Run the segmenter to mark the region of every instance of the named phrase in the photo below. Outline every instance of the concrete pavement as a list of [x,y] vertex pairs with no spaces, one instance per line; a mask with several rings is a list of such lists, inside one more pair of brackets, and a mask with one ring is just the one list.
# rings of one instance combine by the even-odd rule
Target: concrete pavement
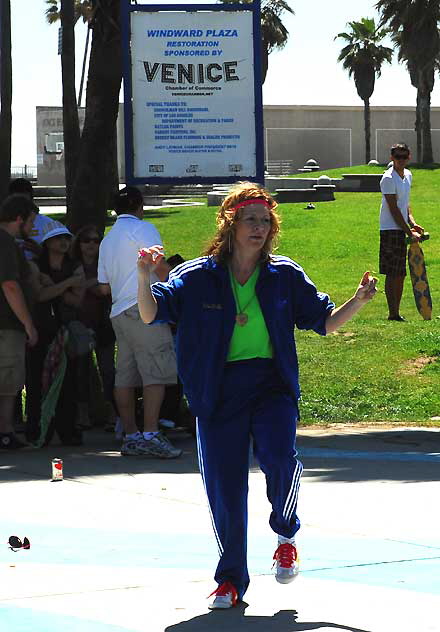
[[[0,455],[0,631],[5,632],[135,632],[196,632],[213,631],[293,632],[299,630],[347,630],[355,632],[424,632],[440,630],[438,610],[440,587],[439,483],[440,473],[440,432],[430,429],[340,427],[301,429],[298,443],[305,469],[299,504],[302,527],[298,537],[302,571],[299,579],[288,587],[276,584],[271,569],[275,538],[268,525],[269,512],[263,475],[254,467],[250,476],[249,564],[252,582],[241,607],[225,612],[208,612],[206,597],[215,587],[212,577],[218,557],[196,459],[194,440],[179,430],[171,436],[174,442],[185,450],[182,458],[171,462],[119,456],[117,441],[99,430],[86,433],[84,448],[69,448],[58,446]],[[50,481],[52,457],[63,457],[65,480],[56,484]],[[9,535],[30,538],[31,550],[14,552],[6,546]]]

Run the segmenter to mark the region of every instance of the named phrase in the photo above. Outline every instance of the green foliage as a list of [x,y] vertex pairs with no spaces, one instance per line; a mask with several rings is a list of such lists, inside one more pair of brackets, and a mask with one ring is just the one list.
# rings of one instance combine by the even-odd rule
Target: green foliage
[[[81,18],[84,23],[90,21],[93,11],[92,0],[74,0],[75,23]],[[47,7],[45,13],[47,22],[50,24],[60,21],[60,7],[61,3],[60,0],[46,0]]]
[[380,14],[380,22],[381,26],[387,25],[391,31],[393,42],[398,49],[399,60],[406,62],[412,85],[417,88],[417,105],[416,128],[418,135],[418,154],[421,153],[418,159],[427,164],[433,161],[430,115],[430,96],[434,86],[435,72],[439,70],[440,62],[440,4],[438,0],[379,0],[375,5]]
[[[266,44],[268,53],[272,52],[273,48],[281,49],[286,45],[289,35],[288,31],[284,25],[281,18],[284,12],[294,13],[293,9],[291,8],[286,0],[262,0],[261,5],[261,25],[262,39]],[[219,0],[225,4],[236,4],[238,0]],[[247,4],[252,3],[252,0],[239,0],[238,4]]]
[[398,36],[397,42],[399,43],[401,57],[415,66],[420,72],[434,65],[440,51],[440,37],[438,28],[440,21],[440,3],[436,0],[378,0],[376,7],[381,16],[380,25],[387,25],[393,34]]
[[377,28],[373,18],[363,18],[359,21],[354,21],[347,23],[351,30],[347,32],[341,32],[334,39],[341,39],[346,42],[337,60],[343,63],[344,69],[348,71],[350,77],[353,75],[359,97],[364,101],[370,98],[374,90],[375,77],[380,76],[383,63],[391,63],[393,50],[380,44],[387,34],[387,30]]
[[[432,416],[440,415],[440,321],[436,317],[440,312],[440,240],[436,234],[440,185],[440,166],[434,166],[431,170],[410,167],[413,173],[412,205],[415,219],[431,233],[431,239],[423,245],[427,264],[434,308],[432,321],[423,321],[416,310],[409,277],[406,281],[401,311],[407,319],[406,323],[388,322],[382,276],[377,297],[338,332],[323,338],[311,332],[296,332],[303,395],[301,409],[303,423],[396,421],[426,423]],[[318,203],[313,211],[304,210],[304,204],[283,204],[278,207],[282,218],[282,236],[278,251],[291,257],[302,265],[320,290],[328,292],[337,305],[352,295],[364,271],[368,269],[377,274],[379,236],[378,219],[381,196],[377,193],[338,193],[334,202]],[[146,219],[154,223],[163,237],[167,256],[178,252],[186,259],[199,256],[215,229],[215,207],[187,207],[155,210],[146,214]],[[383,168],[362,166],[326,171],[331,177],[350,172],[382,172]],[[431,363],[424,365],[423,358],[431,358]]]

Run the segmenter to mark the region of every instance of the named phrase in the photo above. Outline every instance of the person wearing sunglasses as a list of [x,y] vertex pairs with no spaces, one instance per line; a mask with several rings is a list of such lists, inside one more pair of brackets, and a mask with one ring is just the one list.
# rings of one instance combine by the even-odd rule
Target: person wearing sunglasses
[[411,171],[406,168],[410,159],[410,149],[406,143],[396,143],[391,148],[391,160],[392,164],[383,174],[380,184],[382,195],[382,200],[380,212],[380,235],[379,268],[380,273],[385,275],[385,292],[389,312],[387,320],[401,322],[406,321],[400,314],[400,306],[406,272],[406,262],[407,252],[406,237],[418,241],[425,230],[415,222],[410,205],[410,192],[412,181]]
[[55,412],[47,428],[44,427],[42,411],[42,376],[48,351],[61,329],[78,318],[78,312],[85,290],[84,286],[85,280],[83,267],[80,262],[73,260],[70,254],[72,234],[62,223],[52,220],[44,229],[42,240],[42,254],[36,262],[41,284],[34,310],[36,324],[40,337],[40,342],[30,355],[28,365],[26,410],[27,414],[26,431],[27,440],[50,443],[55,430],[63,444],[73,446],[82,444],[82,435],[75,425],[76,420],[77,402],[82,400],[81,389],[87,388],[88,395],[88,385],[81,384],[78,378],[78,359],[67,356],[66,368],[55,407]]
[[[79,311],[79,320],[88,328],[92,329],[95,333],[95,353],[103,388],[103,392],[108,414],[105,430],[113,431],[117,420],[117,409],[113,394],[115,379],[115,337],[109,316],[111,307],[111,299],[110,295],[103,296],[98,283],[98,266],[99,248],[104,235],[96,225],[88,224],[78,230],[73,239],[71,251],[73,259],[81,263],[84,270],[86,281],[86,290]],[[78,425],[85,429],[90,428],[92,424],[89,417],[89,401],[85,402],[79,402],[79,412]],[[89,355],[88,370],[87,375],[81,376],[85,383],[90,384],[89,373],[91,366]]]

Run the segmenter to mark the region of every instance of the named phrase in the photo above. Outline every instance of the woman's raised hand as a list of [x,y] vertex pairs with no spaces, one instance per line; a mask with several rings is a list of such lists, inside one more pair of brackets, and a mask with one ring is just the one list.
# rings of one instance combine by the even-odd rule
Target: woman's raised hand
[[377,291],[376,286],[378,279],[370,275],[370,272],[366,271],[364,274],[356,291],[355,296],[359,301],[366,302],[373,298]]
[[137,266],[140,272],[150,271],[152,267],[156,266],[164,257],[163,250],[163,246],[159,245],[157,245],[147,248],[142,248],[138,251],[138,255]]

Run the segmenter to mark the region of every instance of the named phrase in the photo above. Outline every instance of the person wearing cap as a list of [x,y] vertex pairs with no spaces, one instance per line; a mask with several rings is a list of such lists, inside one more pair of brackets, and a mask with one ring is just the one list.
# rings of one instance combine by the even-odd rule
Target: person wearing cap
[[[39,275],[36,292],[37,301],[34,308],[35,320],[40,336],[40,343],[29,354],[26,410],[27,414],[26,433],[28,440],[35,441],[40,437],[41,393],[41,379],[44,363],[48,349],[61,327],[78,318],[78,311],[85,292],[85,277],[82,265],[70,257],[69,251],[73,234],[60,222],[52,220],[44,226],[42,238],[42,253],[37,262]],[[49,443],[55,431],[64,445],[82,445],[82,433],[75,427],[78,401],[88,401],[88,382],[82,384],[78,377],[78,360],[68,357],[64,378],[54,416],[45,436],[45,443]]]
[[17,392],[23,387],[25,380],[25,345],[34,346],[37,342],[38,336],[31,314],[31,271],[16,241],[16,237],[26,239],[31,231],[36,212],[36,208],[33,202],[25,196],[14,194],[6,198],[0,208],[0,448],[5,450],[21,448],[25,445],[16,437],[13,428],[14,405]]
[[215,575],[217,585],[210,609],[229,608],[242,599],[249,583],[247,564],[247,501],[250,440],[252,436],[255,455],[266,478],[268,497],[272,507],[269,523],[278,538],[274,555],[277,581],[284,584],[292,581],[298,575],[299,567],[295,535],[301,525],[297,513],[297,500],[302,466],[297,457],[295,443],[299,393],[298,367],[293,328],[313,330],[322,335],[335,331],[374,296],[376,280],[365,273],[352,298],[337,309],[326,294],[320,293],[299,265],[287,257],[272,254],[279,231],[279,220],[275,201],[265,189],[255,183],[243,182],[237,184],[225,199],[217,215],[217,231],[204,256],[184,263],[171,272],[167,283],[156,283],[150,289],[151,269],[163,256],[161,246],[143,249],[138,258],[138,304],[143,322],[177,322],[177,354],[179,374],[192,411],[197,417],[197,437],[200,468],[208,498],[220,559]]

